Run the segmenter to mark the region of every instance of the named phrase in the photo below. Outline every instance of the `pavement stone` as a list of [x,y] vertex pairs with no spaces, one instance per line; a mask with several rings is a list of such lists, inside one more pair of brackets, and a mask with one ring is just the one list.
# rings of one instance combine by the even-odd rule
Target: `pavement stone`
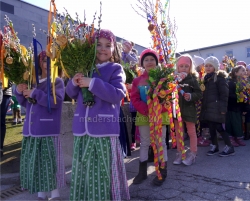
[[[136,185],[132,184],[133,178],[136,176],[138,169],[139,148],[132,152],[132,156],[125,158],[124,160],[126,168],[131,200],[171,200],[175,201],[184,200],[203,200],[219,200],[250,201],[250,141],[246,141],[247,145],[248,146],[235,148],[236,152],[235,156],[226,157],[212,156],[206,156],[209,147],[199,147],[199,153],[195,164],[190,166],[180,165],[173,165],[172,163],[175,157],[176,150],[168,150],[168,175],[167,179],[161,187],[152,186],[151,182],[156,175],[154,169],[153,163],[148,163],[148,178],[142,184]],[[1,186],[2,190],[9,186],[18,185],[17,173],[13,174],[1,175]],[[70,167],[68,167],[66,176],[67,180],[67,186],[60,190],[62,200],[68,200],[69,194],[71,171]],[[36,200],[36,194],[30,195],[26,190],[24,192],[16,196],[11,197],[6,200]],[[224,143],[220,142],[221,151]]]

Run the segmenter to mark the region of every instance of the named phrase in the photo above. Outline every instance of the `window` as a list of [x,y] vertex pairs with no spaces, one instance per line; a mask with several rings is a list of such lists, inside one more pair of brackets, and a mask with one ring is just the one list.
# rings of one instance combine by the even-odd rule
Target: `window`
[[250,47],[248,47],[247,50],[247,57],[250,57]]
[[213,53],[208,53],[206,56],[208,57],[213,56],[214,56]]
[[0,2],[0,10],[11,14],[14,14],[14,6],[13,5],[2,2]]
[[231,58],[233,57],[233,51],[232,50],[228,50],[227,52],[226,50],[226,55]]

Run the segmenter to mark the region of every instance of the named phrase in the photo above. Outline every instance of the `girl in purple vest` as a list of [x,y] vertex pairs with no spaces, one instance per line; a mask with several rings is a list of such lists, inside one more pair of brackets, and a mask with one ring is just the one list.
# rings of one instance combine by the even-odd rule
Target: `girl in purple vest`
[[[41,78],[38,85],[29,90],[26,84],[19,84],[15,90],[16,97],[21,106],[26,107],[26,115],[23,128],[23,135],[21,156],[20,167],[21,187],[29,190],[30,193],[34,193],[38,192],[38,200],[47,200],[46,192],[51,191],[51,200],[59,200],[60,198],[58,188],[65,186],[65,172],[62,153],[62,149],[59,137],[60,131],[60,123],[62,107],[65,92],[63,80],[57,77],[55,82],[56,98],[57,103],[55,104],[51,93],[50,99],[51,113],[48,112],[47,103],[48,99],[47,92],[47,59],[46,52],[44,51],[40,53],[38,57],[41,70]],[[36,100],[36,103],[27,102],[29,97]]]
[[[73,99],[77,99],[77,107],[74,115],[73,124],[74,146],[72,169],[72,175],[70,195],[70,200],[126,200],[130,199],[129,194],[125,169],[121,147],[119,140],[120,131],[119,122],[120,102],[126,95],[125,78],[125,74],[121,65],[119,64],[120,60],[116,43],[116,39],[112,32],[108,30],[100,30],[100,33],[94,33],[94,41],[97,36],[98,38],[96,58],[96,65],[100,74],[94,72],[92,78],[85,77],[78,72],[68,83],[66,89],[67,94]],[[88,87],[89,91],[94,95],[95,104],[90,107],[82,104],[83,98],[81,88]]]

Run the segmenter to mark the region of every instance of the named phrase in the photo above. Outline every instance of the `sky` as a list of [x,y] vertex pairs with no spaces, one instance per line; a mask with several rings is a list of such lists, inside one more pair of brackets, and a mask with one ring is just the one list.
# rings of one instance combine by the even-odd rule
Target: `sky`
[[[177,40],[177,52],[184,51],[231,42],[250,38],[250,25],[249,16],[250,0],[170,0],[169,14],[171,21],[175,21],[178,28],[176,32]],[[138,44],[145,47],[150,47],[152,43],[148,29],[148,24],[147,20],[140,16],[133,10],[132,6],[138,11],[140,11],[136,4],[138,4],[138,0],[102,0],[102,19],[101,28],[110,29],[115,35]],[[91,23],[95,12],[99,15],[100,5],[100,0],[55,0],[56,6],[60,13],[64,12],[64,7],[66,8],[72,17],[74,17],[76,12],[78,13],[79,17],[83,22],[83,14],[85,9],[87,23]],[[45,9],[49,11],[50,0],[24,0],[24,1]],[[165,0],[160,0],[164,3],[165,3]],[[156,0],[149,0],[154,2]],[[145,15],[142,11],[141,13]]]

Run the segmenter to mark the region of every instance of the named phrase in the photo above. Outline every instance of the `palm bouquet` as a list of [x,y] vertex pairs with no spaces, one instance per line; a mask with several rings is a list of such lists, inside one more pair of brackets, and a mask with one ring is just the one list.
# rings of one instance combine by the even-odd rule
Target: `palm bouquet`
[[[63,15],[59,14],[54,18],[51,25],[51,29],[48,31],[49,41],[46,52],[49,57],[53,60],[55,60],[55,65],[62,69],[67,77],[71,78],[77,73],[81,73],[87,77],[92,77],[93,71],[95,70],[99,73],[95,65],[96,47],[97,43],[97,39],[94,40],[94,32],[95,30],[94,23],[96,19],[96,12],[91,25],[86,24],[86,17],[84,11],[84,18],[83,23],[79,18],[76,13],[76,20],[73,19],[66,9]],[[95,103],[93,95],[87,88],[82,88],[83,102],[84,105],[91,106]],[[98,25],[97,34],[100,30],[101,16],[101,2],[100,5],[100,14],[98,18]],[[54,0],[52,3],[54,4]]]
[[228,73],[231,72],[232,68],[234,68],[236,66],[237,60],[234,56],[230,56],[227,55],[223,56],[222,63],[226,63],[228,65],[226,70]]
[[[26,47],[20,44],[20,41],[17,35],[18,33],[14,31],[14,26],[12,22],[6,14],[5,16],[5,20],[7,24],[8,25],[4,26],[4,31],[2,37],[2,52],[1,56],[2,66],[2,73],[3,71],[5,77],[12,81],[16,84],[25,83],[28,85],[28,89],[31,89],[32,81],[33,59],[33,52],[31,47],[30,47],[26,49]],[[36,102],[33,98],[28,98],[28,102],[34,103]]]

